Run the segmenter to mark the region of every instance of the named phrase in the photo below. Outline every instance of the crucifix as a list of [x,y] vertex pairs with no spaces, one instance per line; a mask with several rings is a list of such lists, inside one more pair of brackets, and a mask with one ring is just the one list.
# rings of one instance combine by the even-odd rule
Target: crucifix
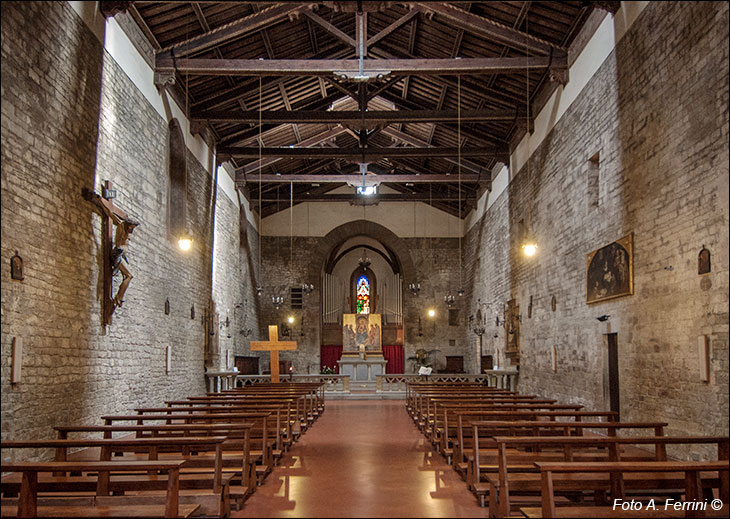
[[[116,195],[116,191],[112,189],[111,181],[104,181],[102,196],[85,188],[82,192],[84,198],[96,205],[102,212],[102,235],[104,282],[103,295],[103,324],[112,324],[112,315],[117,306],[121,306],[123,302],[123,296],[133,276],[123,262],[128,262],[126,257],[127,243],[130,235],[139,224],[128,216],[126,212],[113,204],[112,200]],[[122,281],[115,295],[113,293],[113,277],[118,272],[122,273]],[[113,229],[117,226],[116,237]]]
[[280,381],[279,374],[279,351],[286,350],[297,350],[297,345],[296,341],[278,341],[278,325],[269,325],[269,341],[251,341],[249,347],[251,351],[270,351],[270,361],[271,383],[277,383]]

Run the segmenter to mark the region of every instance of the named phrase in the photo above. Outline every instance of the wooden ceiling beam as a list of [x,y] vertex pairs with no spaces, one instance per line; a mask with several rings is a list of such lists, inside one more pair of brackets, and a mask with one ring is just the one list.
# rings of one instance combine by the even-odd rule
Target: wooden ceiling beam
[[[428,146],[429,144],[415,137],[405,134],[405,133],[394,128],[384,128],[381,133],[401,142],[403,142],[417,147]],[[487,170],[478,164],[467,160],[462,160],[462,168],[475,173],[480,173],[487,172]],[[449,162],[455,162],[454,158],[445,157],[445,160]]]
[[[218,145],[227,146],[252,140],[257,138],[260,132],[265,137],[276,130],[280,125],[278,124],[263,124],[260,131],[258,127],[257,121],[254,127],[232,132],[222,136]],[[340,94],[335,93],[329,95],[325,98],[318,98],[304,106],[310,109],[325,108],[335,102],[343,98]]]
[[415,5],[426,13],[435,14],[457,27],[465,30],[478,36],[500,41],[518,50],[529,49],[530,52],[548,55],[560,50],[564,54],[566,49],[562,47],[493,21],[486,18],[463,10],[445,2],[440,3],[422,2]]
[[[453,195],[435,195],[431,197],[428,193],[417,193],[406,192],[402,193],[396,193],[365,195],[341,193],[317,194],[298,194],[294,196],[297,202],[330,202],[369,201],[377,202],[392,201],[417,201],[426,202],[433,201],[458,202],[458,196]],[[262,198],[262,203],[275,202],[275,198],[268,196]],[[475,195],[463,195],[461,200],[464,201],[468,198],[475,198]],[[258,199],[254,199],[253,203],[258,206]]]
[[420,9],[411,9],[410,11],[381,31],[367,40],[367,47],[371,47],[381,40],[389,35],[396,30],[409,21],[421,11]]
[[[246,173],[250,173],[256,171],[260,168],[270,166],[285,156],[281,155],[266,155],[263,151],[271,148],[261,148],[262,161],[258,161],[259,153],[259,148],[252,147],[248,148],[227,148],[230,150],[242,149],[249,150],[249,154],[239,154],[227,153],[225,147],[219,147],[217,150],[217,155],[222,157],[255,158],[256,160],[243,166],[237,170],[237,175],[239,172]],[[310,146],[316,146],[333,139],[340,135],[347,130],[343,127],[339,125],[333,129],[312,137],[303,141],[296,146],[306,148]],[[323,157],[311,156],[305,158],[327,158]],[[297,149],[299,148],[286,148],[288,150]],[[256,150],[252,153],[250,150]]]
[[176,43],[161,50],[156,56],[170,56],[180,57],[205,50],[220,45],[233,39],[265,29],[283,20],[297,15],[307,9],[306,4],[290,3],[283,3],[271,6],[238,20],[189,39]]
[[342,42],[350,46],[355,47],[357,46],[355,39],[346,34],[342,31],[313,12],[305,9],[302,13],[315,23],[319,25]]
[[[422,148],[406,147],[371,147],[364,149],[355,147],[349,148],[331,148],[305,147],[300,145],[295,147],[221,147],[217,149],[217,154],[223,157],[248,158],[256,158],[260,156],[267,158],[295,158],[299,159],[310,158],[324,158],[354,160],[360,162],[364,155],[366,162],[385,158],[456,157],[460,152],[457,147],[426,147]],[[460,153],[461,157],[493,158],[504,162],[508,161],[508,150],[504,147],[493,146],[489,147],[482,146],[461,148]]]
[[[322,59],[318,60],[296,59],[274,59],[270,60],[246,59],[173,58],[169,55],[157,54],[155,73],[161,75],[178,73],[192,75],[273,76],[339,76],[358,72],[359,68],[358,60],[346,59]],[[526,69],[538,69],[567,67],[567,54],[561,57],[535,56],[527,58],[519,57],[444,59],[365,59],[363,67],[365,75],[421,75],[496,74],[524,73]]]
[[[502,144],[498,139],[492,136],[473,128],[462,126],[461,131],[462,136],[466,137],[475,142],[489,145]],[[413,102],[402,99],[398,96],[383,92],[380,96],[387,101],[390,102],[400,109],[411,110],[415,109],[417,105]],[[455,133],[459,130],[456,124],[446,123],[442,123],[443,127],[446,128]]]
[[[408,123],[431,122],[455,122],[459,119],[457,110],[374,110],[363,113],[353,110],[337,110],[327,111],[307,110],[291,111],[291,106],[283,90],[283,84],[279,84],[288,111],[279,110],[273,111],[261,111],[261,123],[290,124],[335,124],[343,122],[358,122],[364,119],[368,123],[388,124],[401,122]],[[211,122],[259,123],[259,112],[255,110],[238,111],[203,111],[191,114],[191,120]],[[463,110],[461,114],[461,122],[510,121],[525,117],[523,109],[483,109],[481,110]],[[442,105],[443,92],[438,105]]]
[[[261,183],[307,183],[312,184],[345,183],[356,185],[361,184],[363,179],[362,175],[356,174],[326,174],[316,175],[285,174],[277,175],[267,174],[261,176]],[[425,174],[369,174],[365,176],[367,184],[396,183],[455,183],[457,179],[454,175]],[[238,174],[236,182],[259,183],[259,178],[258,174],[244,175]],[[481,180],[477,174],[462,174],[462,183],[477,183]]]

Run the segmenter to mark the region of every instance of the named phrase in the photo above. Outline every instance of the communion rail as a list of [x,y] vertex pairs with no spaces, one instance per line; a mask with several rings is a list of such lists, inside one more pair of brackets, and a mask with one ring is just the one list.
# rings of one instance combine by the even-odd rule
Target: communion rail
[[[480,375],[460,374],[433,374],[426,376],[414,374],[393,374],[376,376],[376,393],[394,393],[405,392],[407,382],[423,381],[438,382],[478,382],[487,386],[508,389],[512,391],[516,390],[518,379],[518,372],[514,370],[489,370]],[[270,375],[243,375],[235,371],[209,371],[205,373],[207,391],[216,392],[233,388],[239,385],[246,386],[270,381]],[[298,374],[280,376],[282,381],[290,380],[294,382],[322,382],[326,384],[324,391],[338,393],[350,393],[350,375]]]
[[415,374],[395,374],[376,376],[376,389],[378,393],[397,392],[404,392],[406,389],[406,382],[426,381],[431,382],[476,382],[481,383],[487,386],[500,388],[515,391],[517,386],[518,374],[517,370],[488,370],[484,373],[479,375],[471,374],[432,374],[427,376],[423,376]]
[[[270,375],[243,375],[236,371],[209,371],[205,373],[206,379],[206,387],[208,392],[217,392],[239,386],[247,386],[262,383],[266,383],[270,382]],[[347,375],[301,374],[295,374],[291,375],[282,374],[280,378],[283,382],[289,381],[305,383],[312,382],[320,382],[325,383],[325,392],[350,392],[350,377]]]

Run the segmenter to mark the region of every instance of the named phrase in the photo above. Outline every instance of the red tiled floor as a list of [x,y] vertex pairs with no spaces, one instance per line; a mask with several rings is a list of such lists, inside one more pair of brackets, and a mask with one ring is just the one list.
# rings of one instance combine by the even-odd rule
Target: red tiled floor
[[425,441],[408,416],[403,401],[355,400],[351,401],[327,401],[325,413],[287,454],[282,462],[248,500],[241,511],[231,513],[231,517],[487,517],[487,510],[479,507],[476,500],[459,476]]

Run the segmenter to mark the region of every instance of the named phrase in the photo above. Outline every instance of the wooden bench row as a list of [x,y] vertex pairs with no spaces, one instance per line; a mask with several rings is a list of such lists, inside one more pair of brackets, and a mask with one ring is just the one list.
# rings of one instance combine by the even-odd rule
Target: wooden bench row
[[[228,516],[232,501],[239,507],[271,470],[275,460],[323,411],[323,392],[315,385],[281,384],[254,388],[220,397],[206,396],[211,401],[201,406],[197,396],[182,402],[186,405],[136,409],[134,415],[111,415],[102,417],[104,425],[65,425],[56,427],[57,440],[1,442],[2,449],[19,453],[53,449],[56,461],[30,464],[3,463],[2,471],[11,473],[2,477],[3,516],[121,516],[170,517],[195,515]],[[101,433],[102,438],[69,438],[69,435]],[[296,424],[303,425],[298,434],[293,433]]]
[[[407,410],[422,433],[461,475],[482,506],[488,503],[490,517],[507,517],[515,513],[530,517],[644,517],[635,510],[647,503],[661,503],[662,512],[666,503],[698,502],[697,506],[653,515],[700,517],[718,516],[718,511],[696,509],[713,498],[721,500],[727,517],[728,487],[728,437],[665,437],[663,422],[618,422],[616,413],[584,411],[580,406],[562,406],[556,402],[529,395],[498,393],[486,388],[456,384],[441,385],[419,383],[407,388]],[[679,444],[716,444],[718,459],[707,462],[676,462],[668,460],[667,446]],[[621,431],[649,431],[653,436],[628,437],[618,436]],[[586,498],[594,501],[594,506],[585,506]],[[608,495],[614,500],[614,505],[608,506]],[[650,470],[639,470],[634,467],[651,467]]]

